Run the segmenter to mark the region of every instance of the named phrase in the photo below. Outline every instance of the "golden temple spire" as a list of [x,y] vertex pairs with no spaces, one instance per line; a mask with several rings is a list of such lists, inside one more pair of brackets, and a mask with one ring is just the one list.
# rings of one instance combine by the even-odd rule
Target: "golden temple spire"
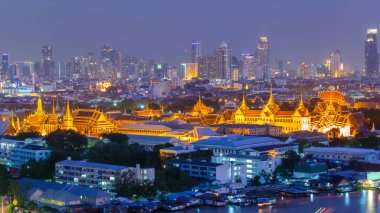
[[149,107],[149,103],[150,102],[146,101],[146,105],[145,110],[149,110],[150,108]]
[[196,104],[202,104],[202,101],[200,91],[198,94],[198,103]]
[[268,102],[269,105],[274,105],[275,103],[273,96],[272,88],[272,84],[271,83],[270,90],[270,96]]
[[71,112],[69,99],[67,99],[66,108],[65,117],[68,118],[72,118],[72,113]]
[[15,130],[20,130],[21,128],[20,120],[18,116],[16,117],[17,119],[16,123],[17,121],[16,126],[17,129]]
[[303,93],[301,92],[300,100],[299,104],[299,108],[304,108],[305,106],[304,107],[303,97]]
[[55,115],[56,113],[55,104],[54,100],[55,101],[53,97],[52,104],[52,115]]
[[243,93],[242,102],[240,108],[244,110],[250,109],[249,108],[246,103],[245,94],[244,90]]
[[40,96],[39,95],[37,102],[37,108],[36,112],[39,114],[43,113],[42,100]]
[[66,111],[64,117],[63,115],[63,120],[62,129],[64,130],[75,129],[73,122],[73,118],[72,113],[70,107],[70,103],[68,98],[67,100],[66,107]]
[[16,127],[14,119],[14,112],[12,108],[11,115],[11,125],[12,125],[15,130],[16,128]]

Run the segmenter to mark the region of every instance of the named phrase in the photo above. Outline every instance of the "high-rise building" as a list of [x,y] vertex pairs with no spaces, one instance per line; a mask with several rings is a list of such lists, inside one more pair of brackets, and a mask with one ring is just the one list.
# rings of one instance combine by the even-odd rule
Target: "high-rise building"
[[261,36],[257,44],[256,55],[257,60],[258,68],[256,72],[256,78],[258,79],[265,80],[269,81],[272,76],[271,74],[271,70],[269,68],[269,45],[268,38],[264,35],[262,36]]
[[58,61],[58,65],[57,72],[58,78],[63,78],[67,77],[66,68],[66,64],[64,62],[60,61],[59,63]]
[[42,79],[48,80],[52,80],[54,77],[54,68],[53,53],[52,46],[48,45],[44,45],[43,47],[42,45],[41,53],[42,57],[41,58],[41,70],[40,75]]
[[256,72],[255,74],[256,68],[256,59],[255,55],[251,54],[242,54],[243,66],[242,74],[241,74],[244,79],[246,79],[251,80],[256,78]]
[[199,77],[198,72],[198,64],[196,63],[186,63],[186,73],[185,78],[186,80],[190,80],[194,78],[198,78]]
[[233,55],[231,62],[231,80],[235,82],[239,81],[240,77],[239,64],[239,60],[234,56]]
[[108,76],[112,76],[113,72],[120,68],[121,66],[121,59],[122,57],[120,53],[116,50],[112,48],[108,45],[104,45],[101,49],[101,65],[102,69]]
[[211,80],[213,79],[217,79],[216,57],[217,56],[202,56],[199,58],[198,67],[199,77],[203,79],[207,79]]
[[365,45],[365,72],[366,76],[371,77],[378,77],[380,73],[379,72],[379,56],[377,48],[377,29],[373,28],[374,29],[368,29],[367,32],[366,40]]
[[284,64],[285,63],[281,60],[280,59],[277,65],[278,70],[279,74],[279,76],[286,77],[286,73]]
[[343,72],[342,65],[342,61],[341,54],[339,50],[334,50],[330,55],[330,76],[333,78],[338,78],[342,76],[342,70]]
[[192,50],[191,48],[192,54],[192,63],[198,63],[199,57],[201,57],[201,42],[199,41],[193,40],[192,43]]
[[299,78],[308,79],[312,79],[316,77],[317,72],[316,67],[312,64],[308,64],[304,62],[301,62],[299,65],[297,76]]
[[7,53],[4,53],[2,56],[1,67],[1,71],[3,74],[8,76],[9,77],[13,77],[8,74],[10,74],[9,71],[10,73],[9,61],[9,57]]
[[216,52],[216,56],[217,64],[216,68],[217,72],[217,79],[221,79],[230,80],[231,78],[231,62],[232,58],[231,54],[231,50],[228,46],[228,44],[224,41],[223,40]]
[[80,77],[81,67],[81,62],[79,57],[74,57],[72,61],[72,73],[74,78],[78,78]]

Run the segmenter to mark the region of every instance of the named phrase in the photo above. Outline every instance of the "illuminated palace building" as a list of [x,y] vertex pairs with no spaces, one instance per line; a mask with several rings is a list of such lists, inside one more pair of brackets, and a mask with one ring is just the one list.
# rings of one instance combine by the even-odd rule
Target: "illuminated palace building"
[[53,102],[52,113],[50,114],[46,113],[43,109],[43,105],[40,96],[37,101],[37,109],[35,113],[29,115],[24,119],[21,131],[33,131],[41,133],[43,135],[45,135],[58,129],[59,129],[59,122],[58,117],[55,110],[54,101]]
[[35,113],[29,115],[24,119],[23,124],[20,131],[26,132],[27,131],[35,131],[45,135],[55,131],[59,129],[66,130],[75,130],[88,135],[97,135],[103,133],[114,131],[117,127],[110,121],[100,109],[76,109],[72,112],[70,108],[70,104],[68,100],[67,101],[65,112],[61,119],[57,116],[54,104],[54,100],[51,114],[47,113],[43,110],[43,104],[41,99],[39,96],[37,103],[37,109]]
[[303,130],[310,130],[311,115],[308,110],[304,105],[303,101],[301,96],[299,106],[295,110],[291,111],[285,111],[281,110],[279,106],[275,102],[273,96],[271,89],[270,96],[268,103],[260,110],[253,110],[248,107],[244,96],[241,106],[237,108],[235,113],[234,118],[235,123],[242,124],[270,124],[282,127],[284,133]]
[[365,119],[361,112],[354,112],[350,110],[349,105],[344,99],[343,93],[336,91],[323,91],[318,94],[319,98],[323,101],[318,102],[312,113],[311,130],[316,130],[320,132],[326,133],[333,129],[339,129],[340,135],[345,136],[351,136],[355,135],[360,132],[366,128],[366,124]]
[[325,133],[328,133],[335,128],[341,136],[354,136],[366,127],[364,116],[359,112],[353,112],[349,109],[349,105],[345,101],[342,93],[337,91],[324,91],[319,93],[318,95],[321,101],[317,103],[314,109],[310,114],[309,110],[305,107],[301,96],[300,102],[296,109],[292,111],[283,111],[275,102],[271,91],[269,100],[262,110],[252,110],[246,105],[246,101],[244,97],[241,106],[235,111],[235,123],[250,124],[270,124],[282,127],[284,133],[303,130],[314,131]]

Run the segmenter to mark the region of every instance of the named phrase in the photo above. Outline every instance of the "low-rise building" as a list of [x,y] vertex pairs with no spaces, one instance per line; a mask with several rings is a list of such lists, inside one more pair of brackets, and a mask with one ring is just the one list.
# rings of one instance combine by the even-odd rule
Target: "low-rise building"
[[24,144],[23,141],[7,139],[2,138],[1,140],[0,138],[0,163],[3,164],[10,166],[10,163],[11,149],[17,146],[17,144]]
[[130,171],[134,171],[137,180],[148,180],[154,182],[155,172],[154,168],[140,168],[140,165],[136,165],[136,167],[130,167],[114,165],[97,163],[82,161],[76,161],[69,159],[56,163],[56,172],[55,172],[58,183],[63,183],[67,184],[80,185],[99,188],[103,190],[109,191],[112,189],[116,179],[120,177],[124,173]]
[[136,143],[144,147],[149,149],[153,149],[156,145],[163,145],[169,143],[175,145],[176,145],[181,142],[180,141],[179,139],[173,137],[161,136],[140,135],[139,135],[135,135],[129,134],[127,135],[129,139],[128,142],[130,144]]
[[340,147],[310,147],[312,148],[305,149],[304,154],[305,152],[305,156],[310,156],[316,159],[333,161],[348,162],[352,160],[356,160],[356,161],[369,163],[376,164],[380,164],[380,155],[379,151],[374,150],[370,149],[352,148]]
[[142,124],[141,124],[125,124],[120,127],[119,126],[118,132],[122,133],[123,134],[145,135],[155,136],[159,135],[172,131],[172,129],[163,125]]
[[20,180],[20,191],[25,192],[26,197],[25,198],[29,201],[34,201],[42,206],[46,205],[55,208],[60,212],[66,212],[67,208],[78,205],[82,205],[97,206],[107,204],[111,202],[112,196],[108,193],[98,189],[81,186],[69,185],[56,183],[33,179],[24,178]]
[[218,156],[216,155],[238,154],[240,151],[248,149],[276,145],[282,145],[287,144],[278,139],[270,137],[254,136],[245,136],[234,134],[229,135],[212,137],[202,140],[200,140],[192,144],[196,147],[202,148],[206,148],[213,151],[213,155]]
[[282,127],[273,125],[265,124],[261,125],[255,124],[217,124],[211,126],[218,129],[217,131],[224,134],[233,134],[248,135],[252,135],[257,136],[261,135],[280,136],[282,133]]
[[25,144],[23,145],[18,145],[15,147],[11,148],[10,159],[10,166],[16,168],[21,168],[21,166],[31,160],[39,161],[44,160],[46,160],[51,155],[52,151],[43,146],[35,144]]
[[237,154],[228,154],[230,155],[220,156],[213,156],[212,158],[212,162],[214,163],[229,164],[246,165],[246,171],[247,179],[251,179],[258,175],[263,171],[266,173],[272,173],[275,169],[280,163],[279,161],[274,158],[266,156],[256,156]]
[[328,138],[327,134],[322,133],[318,132],[302,131],[296,131],[288,134],[292,139],[299,141],[305,141],[309,143],[316,142],[317,142],[328,145]]
[[217,181],[223,184],[226,183],[231,183],[240,182],[246,185],[246,165],[236,164],[226,164],[205,162],[201,161],[181,160],[172,160],[167,162],[167,166],[176,167],[192,176],[192,177],[197,178],[203,179],[211,181]]
[[196,151],[192,145],[177,145],[179,146],[174,146],[162,149],[160,149],[160,156],[164,158],[173,157],[177,156],[177,155],[189,153],[194,152]]

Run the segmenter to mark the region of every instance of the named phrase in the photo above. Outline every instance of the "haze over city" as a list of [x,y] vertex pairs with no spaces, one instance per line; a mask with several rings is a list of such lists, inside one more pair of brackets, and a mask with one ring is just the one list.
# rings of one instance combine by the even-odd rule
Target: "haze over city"
[[279,213],[309,212],[320,213],[380,213],[380,67],[379,58],[380,0],[181,0],[144,0],[134,1],[124,0],[0,1],[0,212],[54,213],[59,212],[178,212],[195,213],[256,212]]
[[340,50],[345,63],[363,68],[363,45],[366,29],[380,26],[379,0],[305,1],[301,0],[279,1],[237,1],[213,0],[205,2],[201,0],[189,1],[127,1],[119,0],[108,2],[95,0],[75,1],[71,0],[63,2],[44,0],[22,2],[18,1],[2,1],[0,17],[3,21],[0,39],[0,51],[9,53],[13,60],[37,59],[41,44],[53,45],[56,59],[66,61],[77,55],[82,55],[90,51],[97,52],[103,44],[109,44],[125,54],[148,58],[162,59],[166,62],[179,63],[188,58],[189,42],[194,39],[203,41],[203,53],[211,54],[223,39],[230,44],[234,56],[254,50],[258,37],[265,33],[271,43],[271,62],[279,59],[297,62],[302,61],[321,63],[335,48]]

